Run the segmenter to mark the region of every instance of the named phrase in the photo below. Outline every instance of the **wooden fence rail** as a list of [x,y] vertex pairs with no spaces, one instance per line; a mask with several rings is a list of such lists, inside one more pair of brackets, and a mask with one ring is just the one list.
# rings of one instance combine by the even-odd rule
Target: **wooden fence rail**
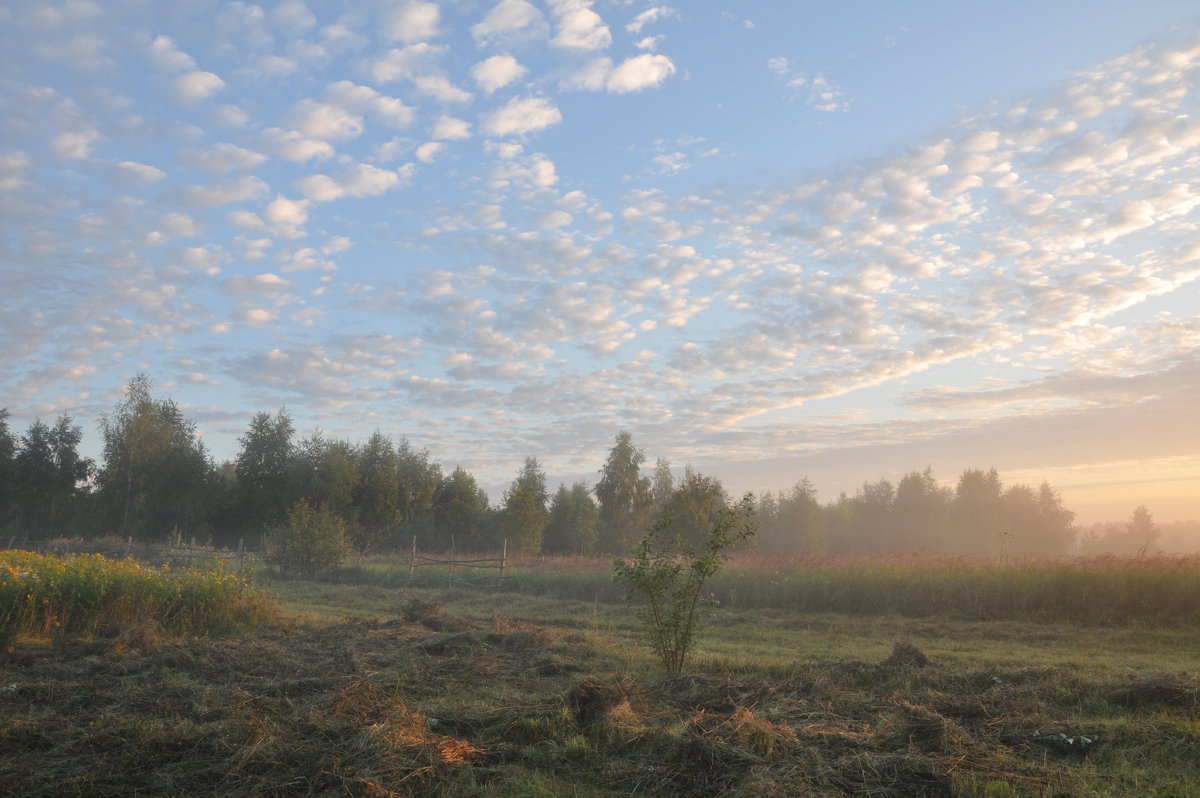
[[[418,577],[416,572],[418,568],[430,566],[447,566],[446,586],[451,588],[454,584],[475,586],[494,583],[495,587],[499,588],[507,577],[505,573],[507,566],[507,538],[503,542],[500,558],[456,559],[454,538],[452,535],[449,557],[419,555],[417,547],[417,537],[413,536],[409,560],[408,586],[412,586]],[[456,576],[455,568],[466,569],[494,569],[498,571],[495,577],[484,574],[476,576]]]

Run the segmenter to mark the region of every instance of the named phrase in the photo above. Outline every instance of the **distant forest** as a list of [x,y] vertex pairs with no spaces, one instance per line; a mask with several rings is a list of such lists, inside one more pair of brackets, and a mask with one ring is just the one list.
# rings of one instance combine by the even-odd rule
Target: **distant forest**
[[[288,412],[258,413],[250,421],[235,460],[215,464],[194,426],[171,399],[154,398],[150,378],[140,374],[129,382],[125,398],[99,420],[104,446],[99,464],[77,453],[83,430],[67,415],[49,426],[38,419],[19,437],[9,427],[7,409],[0,410],[0,540],[114,536],[149,541],[191,537],[218,545],[257,544],[264,534],[288,522],[289,511],[302,501],[342,520],[351,545],[364,553],[406,549],[414,535],[423,549],[494,550],[506,539],[510,548],[528,553],[623,553],[657,521],[664,532],[697,540],[731,499],[718,479],[686,467],[678,478],[664,458],[651,465],[627,431],[618,433],[594,484],[579,482],[550,490],[546,472],[534,456],[527,458],[498,505],[492,503],[471,474],[460,466],[447,473],[430,452],[376,433],[358,444],[316,433],[298,438]],[[1003,484],[997,470],[966,469],[953,488],[940,485],[929,468],[907,474],[894,485],[887,480],[865,483],[853,494],[822,502],[812,482],[801,478],[790,490],[757,495],[758,533],[750,543],[763,553],[876,554],[916,551],[1001,557],[1046,556],[1083,553],[1155,551],[1160,532],[1146,508],[1138,506],[1127,523],[1078,528],[1054,487]]]

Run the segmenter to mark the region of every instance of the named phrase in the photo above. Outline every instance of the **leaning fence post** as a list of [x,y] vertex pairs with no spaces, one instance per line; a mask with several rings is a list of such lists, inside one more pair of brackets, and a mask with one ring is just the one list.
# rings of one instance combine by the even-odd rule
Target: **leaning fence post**
[[187,552],[187,567],[189,568],[193,567],[193,560],[195,544],[195,537],[192,536],[189,542]]
[[455,539],[453,535],[451,535],[451,542],[449,562],[448,580],[447,585],[448,588],[452,587],[453,581],[454,562],[455,550]]
[[125,553],[124,555],[126,559],[130,558],[132,553],[132,536],[128,536],[125,547]]
[[239,538],[239,543],[237,552],[236,567],[236,573],[240,576],[242,572],[245,552],[244,549],[244,538]]
[[410,560],[408,578],[408,587],[411,587],[414,579],[415,563],[417,551],[417,538],[415,534],[412,538],[412,542],[410,556]]
[[497,590],[501,588],[505,572],[507,556],[507,538],[504,537],[502,547],[502,555],[500,563],[499,575],[497,579]]

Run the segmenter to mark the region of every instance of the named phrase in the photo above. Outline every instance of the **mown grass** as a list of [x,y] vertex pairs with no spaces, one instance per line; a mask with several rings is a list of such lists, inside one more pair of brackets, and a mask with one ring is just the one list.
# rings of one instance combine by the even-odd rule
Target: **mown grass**
[[114,560],[91,554],[57,555],[8,550],[0,552],[0,635],[10,639],[19,635],[38,637],[84,636],[109,633],[135,623],[152,620],[164,633],[172,635],[217,634],[261,626],[277,618],[277,604],[243,577],[219,568],[207,570],[147,566],[130,559]]

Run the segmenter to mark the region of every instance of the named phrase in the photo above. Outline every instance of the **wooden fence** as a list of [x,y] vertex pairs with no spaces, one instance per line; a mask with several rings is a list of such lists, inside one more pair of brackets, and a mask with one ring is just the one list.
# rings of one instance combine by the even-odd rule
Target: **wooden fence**
[[[507,567],[507,538],[503,542],[500,558],[456,559],[454,540],[452,535],[449,556],[427,556],[418,553],[416,536],[413,536],[409,560],[408,586],[413,586],[416,582],[437,583],[444,582],[447,587],[457,585],[474,586],[493,585],[498,589],[508,577],[505,572]],[[432,566],[445,569],[445,575],[439,574],[426,577],[417,573],[417,569]],[[497,570],[495,576],[484,573],[488,570]]]

